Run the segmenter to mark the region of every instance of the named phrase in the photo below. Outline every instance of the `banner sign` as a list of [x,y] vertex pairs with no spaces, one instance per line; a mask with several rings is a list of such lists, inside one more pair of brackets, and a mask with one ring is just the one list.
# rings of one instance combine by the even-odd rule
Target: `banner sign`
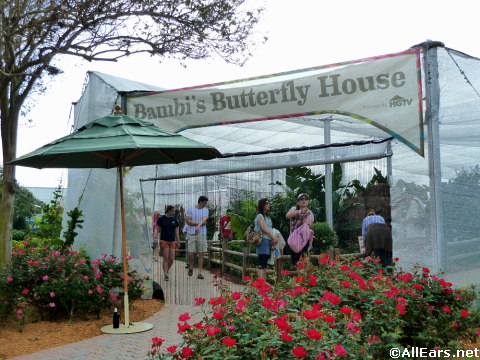
[[339,114],[352,117],[370,123],[403,142],[423,157],[422,94],[420,67],[420,49],[415,49],[400,53],[272,75],[229,82],[159,92],[128,94],[126,98],[126,108],[129,115],[150,121],[163,129],[175,132],[188,128],[212,125],[223,125],[237,122],[256,121],[321,114]]

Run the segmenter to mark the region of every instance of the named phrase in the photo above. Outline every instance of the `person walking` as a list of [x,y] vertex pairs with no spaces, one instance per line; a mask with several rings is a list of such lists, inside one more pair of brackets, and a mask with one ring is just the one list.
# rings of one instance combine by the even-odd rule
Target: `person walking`
[[208,198],[204,196],[200,196],[198,199],[197,205],[188,209],[186,213],[186,223],[188,226],[187,237],[188,235],[188,257],[189,262],[188,275],[192,277],[193,273],[194,255],[197,254],[198,258],[198,272],[197,279],[204,279],[202,272],[204,255],[207,251],[207,235],[206,224],[209,214],[206,206],[208,202]]
[[[298,195],[296,205],[289,210],[286,215],[286,219],[290,220],[290,235],[288,240],[290,245],[292,264],[295,266],[302,256],[310,250],[312,246],[312,242],[306,240],[310,240],[310,232],[308,232],[308,236],[297,236],[296,233],[301,232],[303,224],[307,231],[314,221],[314,216],[312,212],[308,207],[309,199],[309,194],[303,193]],[[302,239],[306,241],[298,246],[294,246],[292,238],[299,240]],[[295,245],[299,245],[296,242]]]
[[219,219],[220,231],[220,235],[222,240],[226,239],[227,241],[231,241],[233,237],[233,230],[231,227],[231,219],[228,215],[228,213],[232,213],[230,209],[228,209],[225,215],[224,215]]
[[267,263],[271,255],[272,245],[276,245],[278,241],[278,237],[275,237],[272,233],[272,221],[268,214],[270,210],[270,201],[265,198],[259,200],[257,206],[257,215],[254,221],[254,231],[262,231],[262,241],[256,248],[256,253],[258,256],[258,279],[266,279],[266,273]]
[[[162,255],[163,261],[162,265],[165,281],[169,281],[169,271],[174,261],[175,257],[176,247],[180,245],[179,230],[179,224],[178,220],[175,216],[175,207],[169,204],[166,208],[165,215],[158,218],[156,225],[155,231],[159,231],[160,247],[162,250]],[[154,234],[154,239],[156,235]]]

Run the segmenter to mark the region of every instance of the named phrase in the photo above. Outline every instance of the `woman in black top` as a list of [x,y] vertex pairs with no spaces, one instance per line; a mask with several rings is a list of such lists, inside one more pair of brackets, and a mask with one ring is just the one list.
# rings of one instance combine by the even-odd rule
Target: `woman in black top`
[[168,272],[172,265],[175,258],[176,247],[179,242],[179,223],[175,215],[175,207],[171,205],[167,205],[165,215],[161,216],[157,221],[157,226],[155,230],[160,232],[160,247],[162,250],[162,254],[163,262],[162,266],[166,282],[169,278]]

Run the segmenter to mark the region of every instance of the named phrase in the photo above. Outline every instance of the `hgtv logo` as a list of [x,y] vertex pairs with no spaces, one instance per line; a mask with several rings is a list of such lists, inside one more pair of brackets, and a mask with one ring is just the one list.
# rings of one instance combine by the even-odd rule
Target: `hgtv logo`
[[411,105],[412,101],[412,99],[406,99],[398,95],[389,100],[390,107],[398,107]]

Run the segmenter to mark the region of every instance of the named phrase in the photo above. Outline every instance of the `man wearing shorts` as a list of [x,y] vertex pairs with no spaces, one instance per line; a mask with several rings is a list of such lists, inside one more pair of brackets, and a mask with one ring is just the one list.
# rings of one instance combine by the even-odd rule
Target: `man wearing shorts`
[[204,196],[199,196],[197,206],[188,208],[186,214],[186,223],[188,226],[187,234],[188,238],[188,254],[189,262],[188,275],[192,276],[193,274],[194,254],[197,253],[198,257],[198,272],[197,279],[205,279],[202,274],[203,266],[203,254],[207,252],[206,223],[209,215],[206,206],[208,202],[208,198]]
[[[167,205],[165,215],[158,218],[155,230],[160,232],[160,247],[162,250],[162,255],[163,261],[162,265],[165,281],[169,281],[169,271],[174,261],[176,248],[179,243],[179,223],[175,215],[175,207],[171,205]],[[154,231],[154,239],[156,235]]]

